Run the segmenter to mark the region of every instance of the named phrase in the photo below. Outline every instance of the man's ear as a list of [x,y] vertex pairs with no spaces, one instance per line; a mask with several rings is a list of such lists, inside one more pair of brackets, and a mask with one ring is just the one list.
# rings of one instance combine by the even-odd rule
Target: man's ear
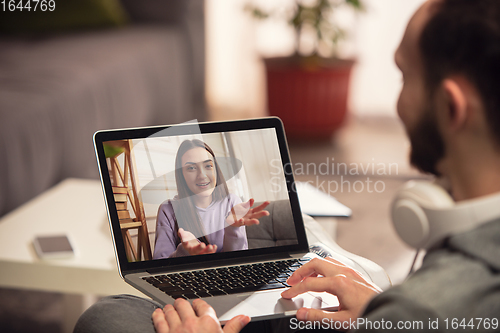
[[464,126],[467,118],[467,113],[468,103],[464,89],[465,87],[457,80],[450,78],[444,80],[442,84],[442,88],[444,92],[445,101],[447,110],[446,119],[447,124],[449,125],[451,130],[456,130]]

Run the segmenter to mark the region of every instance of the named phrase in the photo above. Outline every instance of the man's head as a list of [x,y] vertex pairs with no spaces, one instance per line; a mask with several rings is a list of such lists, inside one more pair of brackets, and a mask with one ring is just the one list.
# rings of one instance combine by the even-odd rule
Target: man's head
[[441,173],[440,163],[451,155],[455,154],[460,140],[465,141],[465,133],[469,138],[476,132],[481,132],[481,120],[485,126],[483,133],[488,132],[492,143],[498,150],[500,146],[500,69],[500,0],[429,0],[415,14],[409,23],[403,39],[395,55],[396,61],[403,74],[404,83],[398,103],[398,112],[407,129],[412,146],[411,162],[423,171],[437,174]]

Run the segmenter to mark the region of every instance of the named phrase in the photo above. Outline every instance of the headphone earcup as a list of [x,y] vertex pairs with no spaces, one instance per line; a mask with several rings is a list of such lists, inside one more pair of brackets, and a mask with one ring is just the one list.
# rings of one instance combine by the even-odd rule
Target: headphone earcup
[[430,182],[418,181],[411,181],[406,183],[396,195],[391,208],[391,214],[394,227],[397,233],[402,240],[410,246],[414,248],[421,248],[425,244],[429,237],[430,227],[429,219],[424,208],[449,208],[453,207],[455,203],[448,193],[441,187]]
[[425,213],[418,204],[411,200],[402,199],[395,202],[392,207],[392,219],[394,227],[399,237],[410,246],[414,248],[420,248],[423,243],[429,236],[429,223]]

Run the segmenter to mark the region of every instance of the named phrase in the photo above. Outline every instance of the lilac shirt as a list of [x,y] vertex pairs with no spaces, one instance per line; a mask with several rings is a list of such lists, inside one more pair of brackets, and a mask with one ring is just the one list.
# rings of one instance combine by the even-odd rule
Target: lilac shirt
[[[245,227],[231,227],[225,221],[230,212],[232,207],[242,202],[236,195],[230,194],[221,201],[213,202],[206,208],[201,208],[197,207],[204,229],[207,233],[206,237],[210,244],[218,245],[216,253],[248,249],[248,245]],[[173,257],[189,256],[189,253],[183,248],[179,238],[175,230],[174,211],[169,199],[160,205],[157,217],[154,254],[153,259]]]

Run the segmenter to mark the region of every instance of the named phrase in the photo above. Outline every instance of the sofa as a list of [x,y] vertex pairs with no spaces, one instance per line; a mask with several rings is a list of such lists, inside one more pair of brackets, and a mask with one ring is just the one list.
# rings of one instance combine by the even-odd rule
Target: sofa
[[[259,218],[259,227],[247,227],[246,230],[248,241],[248,245],[250,249],[266,247],[281,246],[286,245],[295,244],[297,237],[294,229],[289,227],[290,221],[294,221],[288,200],[279,200],[277,201],[271,201],[265,210],[269,212],[269,215]],[[253,206],[258,206],[263,202],[259,202]]]
[[194,119],[202,120],[206,118],[204,91],[204,2],[200,0],[120,0],[129,21],[124,26],[38,34],[34,33],[18,35],[0,32],[0,215],[1,216],[68,177],[97,178],[98,174],[92,142],[93,132],[103,129],[145,126],[177,123]]

